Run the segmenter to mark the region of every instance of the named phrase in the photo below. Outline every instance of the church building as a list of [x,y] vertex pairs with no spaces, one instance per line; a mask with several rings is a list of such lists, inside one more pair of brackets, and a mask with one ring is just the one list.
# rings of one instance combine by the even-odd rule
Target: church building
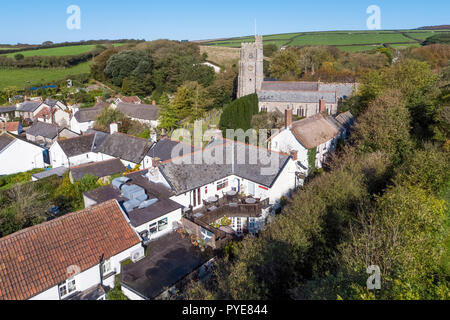
[[319,113],[325,112],[330,115],[336,115],[339,105],[357,89],[357,83],[332,83],[293,81],[272,81],[264,80],[263,67],[263,43],[262,36],[256,36],[256,41],[253,43],[242,43],[239,67],[238,88],[238,98],[251,94],[257,93],[259,102],[259,111],[265,111],[270,112],[278,110],[284,114],[286,110],[292,110],[294,114],[300,117],[309,117]]

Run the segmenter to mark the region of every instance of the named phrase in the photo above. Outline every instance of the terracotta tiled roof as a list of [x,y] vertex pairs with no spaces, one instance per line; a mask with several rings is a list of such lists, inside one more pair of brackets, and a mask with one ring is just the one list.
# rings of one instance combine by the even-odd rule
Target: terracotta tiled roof
[[121,96],[120,99],[122,102],[127,103],[132,103],[137,104],[141,103],[141,101],[139,97],[135,96]]
[[36,114],[36,118],[50,119],[51,117],[51,112],[49,108],[45,107],[40,111],[39,111],[37,115]]
[[[11,132],[13,132],[18,131],[20,122],[6,122],[6,131]],[[2,128],[4,126],[3,122],[0,122],[0,128]]]
[[21,300],[28,299],[62,282],[68,278],[67,270],[69,266],[79,266],[82,272],[98,264],[100,255],[104,254],[104,259],[108,259],[113,256],[140,243],[140,239],[125,219],[117,202],[113,200],[82,211],[69,214],[57,219],[18,232],[0,239],[0,300]]

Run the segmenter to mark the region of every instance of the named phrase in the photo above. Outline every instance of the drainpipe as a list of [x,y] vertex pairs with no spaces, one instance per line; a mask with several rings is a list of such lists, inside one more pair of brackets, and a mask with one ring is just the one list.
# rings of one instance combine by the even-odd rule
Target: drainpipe
[[102,268],[103,264],[104,254],[103,254],[99,257],[99,261],[100,275],[100,285],[103,286],[103,272]]

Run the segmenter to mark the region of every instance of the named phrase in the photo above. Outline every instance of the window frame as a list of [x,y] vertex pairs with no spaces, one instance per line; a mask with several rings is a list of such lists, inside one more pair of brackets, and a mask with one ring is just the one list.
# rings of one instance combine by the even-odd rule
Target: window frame
[[[58,285],[58,291],[61,299],[63,299],[69,296],[73,293],[77,291],[76,286],[76,280],[74,277],[70,277],[72,278],[67,279],[62,283]],[[73,284],[73,288],[71,291],[69,287],[72,282]],[[62,291],[62,290],[64,287],[66,292],[63,296]]]

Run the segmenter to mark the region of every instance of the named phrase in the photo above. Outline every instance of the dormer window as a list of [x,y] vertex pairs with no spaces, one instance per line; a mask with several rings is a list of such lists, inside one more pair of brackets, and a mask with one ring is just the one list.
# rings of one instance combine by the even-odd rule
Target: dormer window
[[66,281],[59,285],[59,291],[61,300],[62,299],[68,296],[72,293],[76,291],[76,283],[75,278],[70,278],[66,280]]

